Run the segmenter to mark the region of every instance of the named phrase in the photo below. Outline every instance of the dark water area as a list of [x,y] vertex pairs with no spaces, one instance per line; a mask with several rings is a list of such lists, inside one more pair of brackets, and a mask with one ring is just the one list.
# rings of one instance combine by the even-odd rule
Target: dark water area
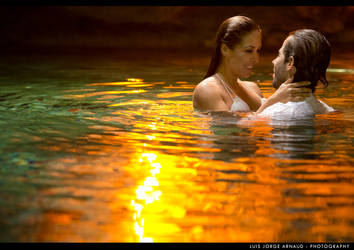
[[[308,120],[283,123],[247,120],[244,114],[229,116],[218,114],[210,116],[194,112],[192,105],[192,93],[195,86],[202,79],[209,61],[209,53],[174,50],[83,50],[48,50],[44,52],[14,50],[3,53],[0,59],[0,201],[0,242],[31,242],[266,242],[353,242],[353,183],[354,93],[353,85],[354,67],[351,53],[334,53],[327,73],[330,84],[327,89],[318,89],[315,95],[339,112],[316,116]],[[266,97],[273,93],[271,79],[273,54],[263,54],[261,61],[250,79],[258,84]]]

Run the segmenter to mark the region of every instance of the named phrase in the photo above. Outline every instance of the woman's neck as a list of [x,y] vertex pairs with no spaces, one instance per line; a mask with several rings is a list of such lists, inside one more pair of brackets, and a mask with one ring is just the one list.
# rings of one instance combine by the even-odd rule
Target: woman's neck
[[238,85],[238,77],[234,75],[229,71],[231,70],[226,70],[226,67],[224,65],[220,65],[216,71],[223,79],[233,90],[237,89]]
[[256,92],[249,88],[243,82],[238,79],[238,77],[229,70],[229,67],[225,67],[228,65],[222,64],[217,68],[217,70],[216,71],[225,82],[233,90],[235,94],[245,102],[246,102],[251,109],[252,110],[256,110],[260,107],[261,103],[261,99],[256,93]]

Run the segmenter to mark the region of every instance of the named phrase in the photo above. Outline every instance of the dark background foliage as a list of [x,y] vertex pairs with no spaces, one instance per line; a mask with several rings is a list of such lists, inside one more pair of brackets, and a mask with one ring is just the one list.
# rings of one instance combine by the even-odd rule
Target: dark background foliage
[[354,41],[354,31],[353,27],[354,7],[350,6],[21,6],[1,6],[0,11],[0,45],[3,50],[21,48],[28,49],[51,48],[84,48],[155,49],[196,50],[210,49],[213,43],[213,39],[218,26],[226,18],[236,15],[245,15],[250,17],[260,24],[263,34],[263,51],[273,51],[280,47],[282,41],[290,31],[301,28],[310,28],[318,30],[324,33],[335,49],[350,49]]

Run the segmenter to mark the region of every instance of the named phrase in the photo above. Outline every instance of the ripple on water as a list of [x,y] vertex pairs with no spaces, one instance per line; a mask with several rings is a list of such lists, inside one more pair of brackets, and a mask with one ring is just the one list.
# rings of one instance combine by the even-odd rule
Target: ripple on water
[[[117,241],[121,242],[158,241],[270,242],[279,241],[321,242],[330,240],[335,242],[353,239],[352,211],[353,207],[353,106],[350,100],[353,90],[351,69],[333,68],[329,70],[329,79],[336,83],[316,93],[339,111],[328,115],[321,115],[306,121],[283,122],[245,121],[245,114],[232,115],[224,113],[201,114],[194,111],[192,105],[192,91],[199,79],[194,71],[174,66],[166,66],[157,72],[156,67],[144,65],[126,76],[121,71],[130,67],[112,62],[107,70],[81,61],[80,67],[61,65],[59,71],[30,75],[41,67],[33,64],[28,72],[18,76],[8,77],[9,85],[1,84],[0,89],[1,114],[0,125],[0,230],[0,241]],[[259,73],[265,80],[259,83],[265,95],[272,93],[271,82],[266,72]],[[41,69],[56,68],[55,63]]]

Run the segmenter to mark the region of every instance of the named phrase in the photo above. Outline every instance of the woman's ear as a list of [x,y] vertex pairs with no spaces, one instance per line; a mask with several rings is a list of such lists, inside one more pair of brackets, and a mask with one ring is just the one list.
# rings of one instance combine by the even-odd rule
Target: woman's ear
[[226,44],[222,43],[221,46],[221,52],[223,56],[227,56],[228,55],[230,50],[227,46]]
[[294,57],[292,56],[290,56],[287,63],[287,71],[288,71],[290,76],[294,76],[295,72],[296,72],[296,68],[294,64]]

